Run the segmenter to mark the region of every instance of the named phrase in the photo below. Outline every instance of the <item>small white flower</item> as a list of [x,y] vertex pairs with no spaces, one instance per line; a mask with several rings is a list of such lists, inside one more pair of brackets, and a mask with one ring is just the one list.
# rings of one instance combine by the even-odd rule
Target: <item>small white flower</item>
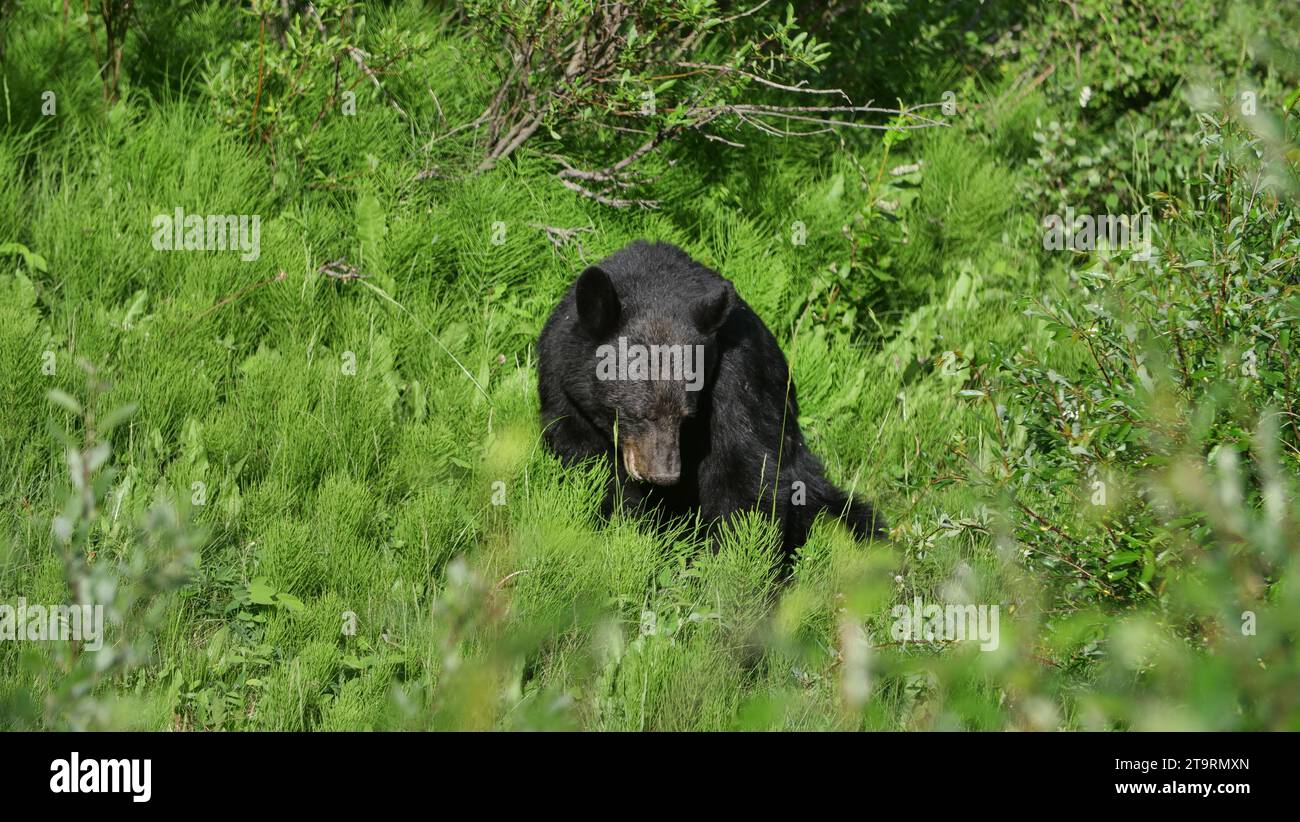
[[1090,86],[1085,85],[1081,91],[1079,98],[1079,104],[1081,108],[1086,108],[1089,101],[1091,99],[1092,93]]

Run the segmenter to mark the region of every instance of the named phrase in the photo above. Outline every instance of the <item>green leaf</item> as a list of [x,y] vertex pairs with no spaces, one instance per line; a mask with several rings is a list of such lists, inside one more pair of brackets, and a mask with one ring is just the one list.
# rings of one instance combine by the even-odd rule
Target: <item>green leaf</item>
[[258,577],[251,581],[248,587],[249,598],[253,603],[263,605],[273,605],[275,602],[275,592],[265,577]]
[[72,397],[60,389],[50,389],[47,393],[47,398],[53,403],[63,408],[73,415],[78,416],[82,415],[83,410],[80,404]]
[[296,613],[305,610],[305,605],[301,600],[294,596],[286,593],[278,593],[276,596],[276,604]]
[[132,417],[138,408],[138,403],[131,402],[110,411],[99,424],[100,432],[107,433],[111,431],[119,425]]
[[13,242],[0,244],[0,255],[15,254],[22,256],[25,264],[29,269],[45,273],[48,269],[47,261],[40,255],[33,252],[21,243]]

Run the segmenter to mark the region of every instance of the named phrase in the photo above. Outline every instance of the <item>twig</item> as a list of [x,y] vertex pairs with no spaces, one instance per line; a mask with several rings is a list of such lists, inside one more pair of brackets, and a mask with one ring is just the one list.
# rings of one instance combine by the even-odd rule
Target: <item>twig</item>
[[254,135],[263,87],[264,71],[264,48],[266,17],[262,14],[259,25],[259,50],[258,73],[256,92],[250,123],[249,132],[250,137]]
[[566,228],[535,223],[529,223],[530,227],[544,231],[547,235],[548,239],[557,251],[578,235],[585,232],[591,232],[595,230],[593,226],[581,226],[570,228]]
[[571,180],[561,179],[561,184],[570,189],[601,204],[616,208],[623,208],[631,206],[637,206],[648,209],[658,208],[659,202],[655,200],[615,198],[608,196],[604,193],[592,191]]
[[366,54],[355,46],[348,45],[344,49],[372,83],[385,97],[393,108],[406,119],[410,119],[408,114],[401,106],[396,99],[382,84],[375,73],[365,61]]
[[224,298],[194,317],[189,324],[185,326],[184,330],[190,329],[200,320],[207,315],[257,289],[270,284],[283,281],[287,278],[287,273],[281,269],[274,277],[254,283],[235,293]]
[[348,281],[364,279],[368,276],[361,273],[357,267],[349,264],[343,257],[323,263],[316,272],[341,281]]

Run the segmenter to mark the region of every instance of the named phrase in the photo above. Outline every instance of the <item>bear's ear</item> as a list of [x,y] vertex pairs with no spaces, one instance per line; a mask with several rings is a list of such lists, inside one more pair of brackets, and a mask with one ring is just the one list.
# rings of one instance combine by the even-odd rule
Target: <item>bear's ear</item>
[[711,334],[717,331],[727,319],[733,309],[736,298],[734,287],[730,282],[724,280],[721,287],[699,300],[692,309],[692,317],[699,331],[705,334]]
[[621,313],[621,307],[616,293],[606,272],[597,266],[590,266],[583,271],[577,280],[576,291],[576,301],[580,324],[595,338],[604,338],[613,331],[618,324]]

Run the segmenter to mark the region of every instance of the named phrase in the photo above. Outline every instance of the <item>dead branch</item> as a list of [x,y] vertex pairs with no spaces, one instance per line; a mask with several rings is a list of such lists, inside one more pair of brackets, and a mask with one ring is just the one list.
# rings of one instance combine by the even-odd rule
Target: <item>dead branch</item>
[[[426,150],[438,141],[470,131],[483,148],[475,173],[487,171],[529,142],[549,124],[583,123],[593,111],[606,119],[643,116],[651,127],[638,129],[594,119],[593,126],[643,138],[618,159],[600,168],[582,168],[571,156],[546,155],[559,166],[555,176],[568,189],[608,206],[654,208],[656,201],[627,196],[626,191],[644,183],[631,172],[636,165],[689,130],[709,140],[739,148],[745,145],[720,133],[723,119],[775,137],[800,137],[842,130],[913,130],[947,125],[921,112],[940,103],[894,108],[855,104],[843,89],[813,87],[806,79],[788,82],[770,76],[783,55],[769,51],[777,35],[760,35],[734,57],[708,61],[690,59],[704,36],[756,14],[770,2],[765,0],[744,11],[705,26],[639,18],[632,3],[612,2],[597,4],[596,11],[576,26],[552,6],[544,6],[535,17],[505,19],[496,29],[509,64],[503,64],[504,75],[479,117],[428,139]],[[625,104],[629,76],[644,84],[684,77],[699,77],[682,97],[664,109],[671,117],[657,117],[653,108],[633,113]],[[754,87],[794,95],[838,98],[835,105],[796,105],[726,100]],[[653,36],[629,46],[630,31],[653,31]]]
[[383,85],[379,80],[376,72],[372,70],[365,60],[367,56],[362,50],[354,46],[348,45],[345,50],[365,75],[370,79],[372,83],[388,101],[393,108],[404,118],[410,120],[409,116],[396,99]]
[[[594,225],[582,226],[569,228],[550,226],[538,223],[529,223],[530,227],[544,231],[554,250],[558,252],[563,246],[577,238],[580,234],[595,231]],[[581,252],[581,244],[579,240],[578,245]]]
[[363,279],[367,278],[356,266],[349,264],[343,257],[320,264],[316,272],[344,282]]

